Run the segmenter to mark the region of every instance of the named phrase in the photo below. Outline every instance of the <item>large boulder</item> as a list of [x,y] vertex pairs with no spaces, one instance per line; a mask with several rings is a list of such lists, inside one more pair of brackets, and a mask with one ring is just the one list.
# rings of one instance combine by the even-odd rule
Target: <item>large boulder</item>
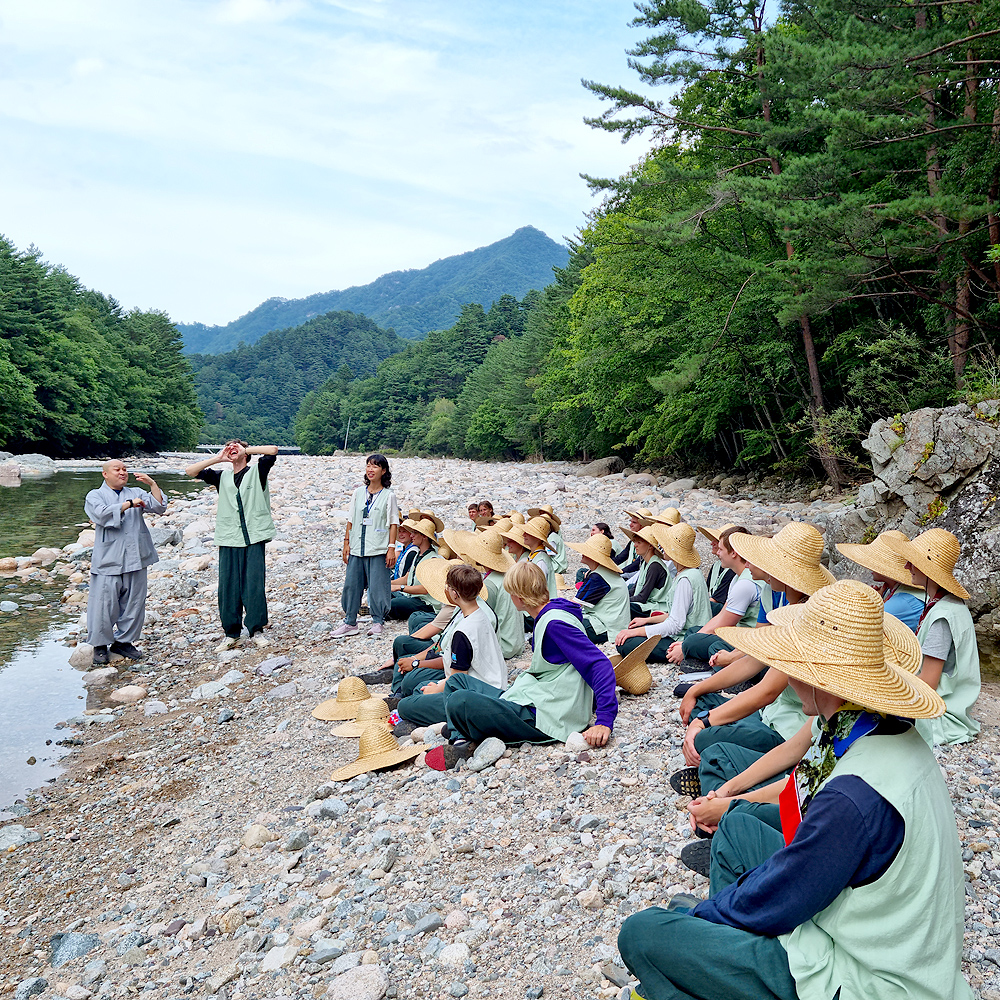
[[622,472],[626,465],[620,456],[609,456],[590,463],[578,471],[578,476],[583,477],[602,477]]

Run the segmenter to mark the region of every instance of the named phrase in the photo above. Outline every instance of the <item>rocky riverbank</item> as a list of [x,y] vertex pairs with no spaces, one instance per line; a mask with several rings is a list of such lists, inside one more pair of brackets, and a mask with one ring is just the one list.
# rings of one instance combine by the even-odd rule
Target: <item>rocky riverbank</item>
[[[627,914],[684,890],[704,895],[708,884],[676,860],[689,834],[684,807],[665,780],[682,763],[671,668],[654,667],[655,686],[645,697],[623,697],[613,742],[601,751],[561,747],[516,750],[482,773],[432,771],[414,764],[332,785],[329,773],[357,755],[357,740],[337,738],[309,713],[345,676],[369,669],[386,658],[397,624],[378,640],[360,637],[337,644],[328,634],[340,622],[341,542],[348,500],[362,468],[355,458],[281,458],[270,479],[279,537],[269,547],[270,646],[214,653],[221,634],[215,610],[214,493],[172,499],[165,516],[150,519],[162,560],[151,572],[144,663],[90,671],[85,647],[70,649],[88,685],[88,709],[66,731],[78,745],[65,776],[24,802],[0,832],[0,992],[65,998],[212,995],[229,1000],[280,997],[375,998],[379,997],[616,998],[629,981],[616,950],[616,931]],[[769,533],[793,518],[825,523],[845,508],[827,495],[782,503],[686,482],[579,477],[565,464],[513,465],[393,459],[394,487],[402,505],[433,506],[451,526],[464,527],[466,502],[471,496],[521,508],[550,501],[562,517],[567,540],[583,540],[595,519],[619,525],[625,505],[678,506],[689,521],[737,521]],[[1000,959],[993,919],[1000,906],[998,715],[992,691],[981,704],[982,734],[974,744],[937,751],[956,804],[967,875],[966,970],[979,996],[1000,1000]],[[87,534],[73,546],[0,565],[2,574],[64,585],[64,603],[86,605]]]

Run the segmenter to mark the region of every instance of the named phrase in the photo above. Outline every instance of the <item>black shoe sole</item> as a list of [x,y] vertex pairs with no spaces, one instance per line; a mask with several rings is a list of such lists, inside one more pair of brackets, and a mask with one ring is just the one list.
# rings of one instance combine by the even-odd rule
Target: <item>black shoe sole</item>
[[687,767],[674,772],[669,779],[669,784],[678,794],[697,798],[701,793],[701,789],[698,768],[694,767]]
[[689,869],[706,877],[710,877],[711,853],[711,841],[700,840],[686,845],[681,851],[680,860]]
[[693,658],[685,658],[678,666],[678,670],[682,673],[688,673],[709,672],[713,669],[706,660],[702,660]]
[[682,698],[687,692],[697,682],[693,681],[687,681],[685,682],[681,682],[674,688],[673,693],[674,697]]
[[370,685],[377,684],[386,684],[391,683],[393,676],[393,669],[386,669],[360,675],[360,679],[366,684]]

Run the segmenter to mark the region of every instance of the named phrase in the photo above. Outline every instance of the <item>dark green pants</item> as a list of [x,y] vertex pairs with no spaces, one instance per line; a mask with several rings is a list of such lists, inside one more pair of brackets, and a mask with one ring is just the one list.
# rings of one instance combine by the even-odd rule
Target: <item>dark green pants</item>
[[410,613],[407,623],[408,634],[412,635],[421,629],[426,625],[431,623],[436,616],[436,612],[429,610],[421,610]]
[[394,668],[391,690],[392,696],[399,697],[408,697],[425,685],[443,679],[443,670],[435,670],[422,667],[414,668],[404,673],[400,671],[397,663]]
[[686,635],[682,641],[682,649],[685,656],[706,661],[718,651],[730,651],[734,648],[712,633],[703,633],[695,631]]
[[398,711],[401,718],[425,726],[431,725],[449,720],[446,707],[448,699],[457,690],[472,690],[498,698],[501,691],[464,672],[455,672],[446,680],[444,691],[436,694],[421,694],[418,688],[412,695],[401,700],[398,706]]
[[265,589],[265,543],[261,542],[245,547],[219,546],[219,568],[218,605],[222,626],[227,637],[239,638],[244,622],[250,635],[260,632],[268,623]]
[[[745,718],[734,723],[710,727],[699,732],[695,737],[694,744],[699,754],[704,754],[707,749],[717,743],[735,744],[762,754],[785,742],[779,734],[761,721],[760,713],[758,711]],[[717,693],[711,693],[699,697],[696,701],[697,712],[713,709],[729,700]]]
[[608,633],[605,631],[598,633],[585,615],[583,621],[586,634],[595,645],[600,645],[608,641]]
[[392,594],[390,608],[387,618],[394,620],[405,620],[413,613],[419,611],[425,611],[429,610],[429,605],[419,597],[401,593]]
[[[741,773],[762,757],[763,753],[732,743],[718,742],[707,748],[701,756],[699,767],[699,775],[702,795],[716,790],[723,784]],[[779,779],[773,778],[745,790],[751,791]]]
[[[667,653],[671,644],[675,640],[671,637],[663,637],[656,645],[648,656],[647,661],[667,663]],[[617,652],[623,657],[647,640],[641,636],[628,637],[622,645],[616,647]]]
[[673,911],[655,907],[632,915],[625,920],[618,935],[618,949],[627,967],[640,981],[642,995],[651,1000],[797,1000],[795,984],[788,967],[787,953],[777,938],[760,936],[747,931],[701,919],[682,909]]
[[433,645],[433,640],[429,640],[417,639],[410,635],[399,635],[394,638],[392,648],[393,664],[395,665],[397,661],[407,656],[412,659],[415,655]]
[[738,800],[732,804],[724,815],[712,841],[710,876],[710,893],[714,895],[765,861],[786,845],[781,831],[779,806],[769,803],[754,803]]

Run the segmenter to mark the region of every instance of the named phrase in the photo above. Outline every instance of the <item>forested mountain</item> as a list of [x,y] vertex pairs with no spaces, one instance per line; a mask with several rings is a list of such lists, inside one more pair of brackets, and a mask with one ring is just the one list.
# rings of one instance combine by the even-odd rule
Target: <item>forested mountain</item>
[[391,331],[381,329],[367,317],[348,312],[330,312],[295,328],[270,332],[253,345],[241,345],[237,350],[218,355],[192,355],[189,359],[195,373],[198,401],[206,416],[200,440],[213,444],[237,437],[261,443],[293,444],[293,422],[304,396],[326,383],[337,369],[344,368],[361,378],[374,373],[379,363],[408,344]]
[[231,350],[242,341],[251,345],[269,331],[297,326],[316,316],[338,309],[364,314],[383,327],[391,328],[405,338],[418,339],[432,330],[442,330],[456,321],[463,305],[476,302],[486,308],[506,293],[520,299],[531,289],[541,289],[552,281],[552,267],[565,265],[568,250],[532,226],[517,229],[511,236],[482,248],[436,261],[426,268],[392,272],[367,285],[318,294],[295,300],[272,298],[226,326],[180,325],[187,353],[213,354]]
[[20,453],[42,450],[51,456],[116,455],[132,451],[186,448],[195,444],[202,417],[196,405],[190,367],[182,354],[179,333],[163,312],[124,311],[114,299],[83,288],[75,277],[43,262],[36,247],[22,252],[0,235],[0,447]]

